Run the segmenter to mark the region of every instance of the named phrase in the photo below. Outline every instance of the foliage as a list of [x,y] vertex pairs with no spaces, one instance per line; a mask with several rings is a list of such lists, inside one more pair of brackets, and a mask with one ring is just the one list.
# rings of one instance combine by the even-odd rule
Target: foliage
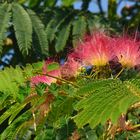
[[42,54],[47,55],[48,53],[48,41],[45,39],[47,38],[46,34],[44,30],[44,25],[42,23],[33,11],[29,10],[28,11],[28,12],[32,21],[32,24],[35,31],[39,39],[41,48],[41,52]]
[[[0,72],[1,81],[0,88],[1,95],[0,100],[1,98],[0,108],[2,109],[4,106],[3,105],[7,98],[10,102],[9,103],[11,104],[15,102],[15,100],[19,100],[17,101],[23,100],[24,96],[27,96],[29,93],[28,88],[29,90],[28,83],[26,85],[25,82],[29,80],[27,79],[31,77],[36,73],[34,72],[41,70],[42,66],[41,63],[37,63],[40,64],[36,66],[28,65],[24,69],[24,70],[18,66],[15,68],[7,68],[3,71]],[[19,93],[20,91],[20,94],[16,94]]]
[[6,4],[4,4],[0,6],[0,14],[1,12],[0,17],[1,21],[0,19],[1,23],[0,21],[0,48],[1,52],[0,50],[1,53],[2,51],[3,40],[7,37],[5,37],[6,31],[9,25],[8,24],[11,14],[10,12],[11,6]]
[[[23,54],[28,54],[28,50],[29,50],[31,46],[32,30],[31,21],[29,16],[23,8],[23,6],[22,8],[19,4],[15,3],[12,5],[13,17],[13,22],[16,36],[18,44],[19,44],[19,48]],[[19,20],[20,18],[21,20]],[[21,18],[22,16],[22,19]]]
[[[34,29],[36,34],[37,34],[40,45],[42,51],[42,55],[48,53],[48,43],[46,39],[46,34],[44,30],[44,26],[41,21],[37,16],[32,10],[27,10],[29,11],[29,15],[26,10],[26,9],[19,4],[15,2],[11,2],[13,3],[5,3],[1,4],[1,6],[0,13],[2,14],[1,17],[1,22],[2,20],[1,27],[1,47],[3,44],[3,42],[6,37],[5,37],[6,35],[5,34],[7,30],[7,27],[14,28],[15,32],[15,34],[19,48],[19,52],[20,50],[24,56],[28,55],[31,50],[32,36],[33,32],[32,28]],[[9,22],[11,22],[14,24],[10,24],[9,26]],[[10,16],[11,14],[12,16],[12,17]],[[14,43],[13,45],[15,45]]]
[[[139,97],[140,92],[139,83],[140,79],[138,78],[122,81],[118,79],[98,79],[100,80],[93,79],[83,78],[79,74],[79,77],[73,85],[70,81],[58,79],[60,82],[52,84],[49,86],[45,84],[41,83],[34,87],[30,87],[27,79],[40,71],[42,66],[42,62],[37,64],[29,65],[22,69],[18,67],[14,69],[12,68],[8,68],[1,72],[0,76],[6,78],[1,81],[1,100],[5,101],[1,103],[1,109],[6,109],[0,118],[1,126],[5,125],[5,120],[9,121],[8,122],[7,127],[1,135],[1,139],[19,139],[23,138],[24,139],[34,137],[38,139],[43,136],[45,138],[56,139],[57,136],[59,139],[72,138],[74,134],[81,138],[84,134],[82,129],[90,128],[87,133],[91,138],[96,137],[105,137],[109,132],[104,131],[105,128],[103,128],[102,136],[95,134],[95,130],[101,125],[102,127],[110,120],[113,126],[119,125],[118,121],[122,114],[127,114],[131,108],[135,107],[135,103],[139,103]],[[53,71],[58,68],[58,64],[52,63],[48,65],[49,71]],[[65,132],[66,135],[62,138],[62,131],[64,135],[65,126],[69,132]],[[7,94],[8,92],[8,97],[4,98]],[[14,90],[10,90],[13,88],[14,86]],[[119,129],[122,129],[121,125]],[[134,128],[131,125],[130,128]]]
[[[99,123],[100,123],[104,124],[109,117],[111,119],[113,123],[116,123],[118,117],[122,112],[126,113],[128,107],[133,103],[139,101],[138,97],[132,92],[128,89],[127,88],[128,85],[124,82],[124,84],[117,80],[105,80],[101,81],[94,81],[92,84],[92,82],[87,86],[83,86],[82,88],[86,93],[85,89],[89,89],[88,87],[90,84],[90,89],[93,89],[89,91],[87,91],[91,94],[93,94],[93,95],[88,97],[88,98],[82,100],[76,105],[76,109],[81,110],[83,107],[83,109],[75,118],[75,120],[78,126],[81,127],[88,123],[93,128]],[[101,86],[96,86],[99,85]]]

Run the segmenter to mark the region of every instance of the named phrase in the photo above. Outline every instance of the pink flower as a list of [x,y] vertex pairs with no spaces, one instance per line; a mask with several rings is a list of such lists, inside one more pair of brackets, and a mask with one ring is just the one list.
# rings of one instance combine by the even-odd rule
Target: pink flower
[[45,76],[45,74],[51,75],[51,76],[60,77],[60,69],[49,71],[48,72],[47,65],[52,63],[52,61],[46,61],[42,69],[42,74],[44,75],[38,75],[31,78],[31,86],[34,86],[40,83],[45,83],[49,85],[52,83],[54,83],[58,80],[55,78],[49,77],[49,76]]
[[74,58],[75,57],[76,57],[80,59],[85,65],[92,65],[99,66],[103,66],[107,65],[110,60],[114,57],[114,54],[112,48],[113,43],[113,39],[107,36],[103,33],[94,33],[93,35],[89,36],[87,36],[85,41],[81,43],[80,42],[78,46],[75,50]]
[[36,85],[40,83],[45,83],[49,85],[53,82],[55,82],[54,78],[52,79],[53,78],[49,78],[46,76],[38,75],[33,77],[32,76],[31,83],[32,85]]
[[61,74],[63,78],[67,78],[70,79],[68,78],[76,77],[79,73],[81,66],[81,65],[78,61],[74,60],[74,59],[70,54],[68,58],[68,60],[63,64],[65,65],[61,66]]
[[129,37],[118,37],[120,38],[116,38],[115,41],[115,45],[114,50],[118,60],[121,65],[125,67],[133,67],[139,64],[140,64],[140,42],[136,41],[133,39]]

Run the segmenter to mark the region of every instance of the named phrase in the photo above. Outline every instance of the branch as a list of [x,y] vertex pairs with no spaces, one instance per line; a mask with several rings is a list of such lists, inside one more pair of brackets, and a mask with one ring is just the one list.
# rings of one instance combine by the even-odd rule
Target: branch
[[64,82],[72,85],[77,88],[80,87],[78,85],[74,84],[74,83],[61,78],[57,77],[47,74],[37,73],[38,74],[39,74],[53,78]]
[[97,0],[97,3],[100,10],[100,13],[103,15],[104,14],[103,9],[101,4],[101,0]]

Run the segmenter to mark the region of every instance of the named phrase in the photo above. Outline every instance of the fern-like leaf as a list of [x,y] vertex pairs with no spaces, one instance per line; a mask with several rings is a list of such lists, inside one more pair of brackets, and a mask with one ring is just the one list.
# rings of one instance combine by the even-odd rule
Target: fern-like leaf
[[86,27],[87,25],[86,20],[84,16],[79,17],[75,22],[74,20],[73,27],[73,33],[72,31],[73,39],[73,46],[75,47],[78,40],[83,38],[83,34],[84,35],[86,31]]
[[54,41],[56,31],[57,31],[56,27],[53,27],[55,23],[55,19],[52,19],[52,21],[51,19],[47,25],[46,30],[45,29],[47,36],[47,38],[51,43],[53,39]]
[[45,28],[42,22],[36,14],[31,10],[27,10],[30,16],[32,23],[33,28],[38,37],[39,42],[41,47],[42,54],[47,55],[48,53],[48,45],[47,36],[45,30]]
[[37,72],[38,72],[42,70],[42,67],[43,63],[41,62],[40,62],[30,65],[29,64],[25,67],[22,69],[18,66],[15,68],[9,67],[11,68],[6,68],[5,70],[1,71],[0,72],[0,93],[1,91],[0,96],[1,101],[0,104],[0,108],[1,108],[4,101],[4,98],[5,100],[8,96],[10,97],[10,101],[14,101],[18,99],[20,99],[21,94],[19,94],[19,90],[20,86],[24,86],[26,81],[32,77],[36,71]]
[[65,22],[69,22],[66,20],[72,15],[73,11],[68,13],[69,12],[64,13],[64,12],[57,10],[59,11],[54,11],[56,12],[54,17],[49,21],[46,27],[46,29],[47,39],[48,39],[50,43],[55,39],[56,35],[56,33],[57,33],[60,26],[62,26],[63,29],[63,22],[65,25]]
[[2,51],[3,40],[5,39],[6,35],[7,28],[9,27],[9,23],[8,23],[10,19],[11,15],[11,5],[9,4],[1,4],[0,7],[0,54]]
[[65,6],[69,6],[73,4],[75,0],[62,0],[62,4]]
[[24,78],[22,72],[23,71],[19,68],[13,69],[15,68],[6,68],[5,70],[0,72],[0,80],[1,78],[0,87],[0,91],[4,93],[5,94],[13,95],[12,96],[14,100],[17,96],[16,94],[18,93],[19,89],[19,85],[20,85],[24,82]]
[[31,116],[31,114],[28,110],[27,112],[23,114],[13,121],[13,123],[8,126],[0,136],[0,139],[2,140],[6,140],[4,139],[9,140],[14,140],[16,138],[17,134],[19,131],[18,131],[21,126],[21,124],[23,124],[28,121],[30,116]]
[[18,127],[16,129],[14,132],[16,133],[12,134],[12,137],[14,140],[17,136],[19,140],[20,139],[23,139],[24,135],[28,132],[29,128],[31,128],[33,126],[34,122],[33,120],[28,120],[30,121],[27,121],[23,123]]
[[31,49],[32,35],[32,24],[31,20],[29,16],[22,6],[21,5],[17,3],[13,3],[12,7],[13,15],[13,22],[16,36],[20,51],[23,53],[21,54],[27,55],[29,51],[30,47]]
[[40,132],[35,138],[35,140],[41,140],[39,139],[43,140],[47,140],[45,139],[50,140],[53,138],[54,138],[54,132],[53,128],[48,128],[46,129],[44,131],[44,129],[41,131]]
[[74,118],[74,119],[78,127],[81,127],[89,123],[89,124],[93,129],[97,124],[101,123],[103,124],[109,119],[111,119],[112,122],[116,124],[117,120],[121,114],[122,113],[126,113],[127,110],[130,106],[131,105],[139,100],[140,98],[134,94],[133,93],[127,86],[127,85],[118,80],[111,80],[110,78],[110,80],[96,81],[95,83],[93,82],[91,86],[92,86],[93,89],[91,89],[92,93],[91,95],[86,98],[85,98],[79,102],[76,106],[76,109],[80,111],[78,113]]
[[10,125],[12,122],[18,114],[25,106],[27,104],[20,104],[22,105],[18,105],[16,109],[12,111],[11,115],[8,122]]
[[66,98],[62,100],[61,98],[61,100],[57,100],[56,102],[52,104],[52,108],[48,115],[48,119],[49,121],[57,124],[58,126],[60,122],[60,121],[63,116],[65,116],[65,118],[66,118],[72,114],[73,108],[73,103],[74,99],[70,97],[68,98]]
[[59,33],[55,47],[56,52],[59,52],[63,50],[66,45],[67,41],[69,37],[71,25],[70,23],[68,26],[62,28],[62,29]]
[[12,107],[7,110],[5,110],[7,111],[3,113],[1,117],[0,115],[0,125],[3,121],[4,123],[4,119],[5,120],[11,115],[14,110],[15,112],[15,109],[21,104],[17,103],[15,104],[12,106],[10,106]]

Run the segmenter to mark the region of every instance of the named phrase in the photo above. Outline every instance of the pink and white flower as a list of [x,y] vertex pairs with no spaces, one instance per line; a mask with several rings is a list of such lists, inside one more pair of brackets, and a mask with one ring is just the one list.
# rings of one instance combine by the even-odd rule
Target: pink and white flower
[[61,71],[60,69],[62,77],[65,78],[70,79],[68,78],[76,77],[79,73],[81,66],[81,65],[78,61],[74,60],[74,58],[70,55],[69,54],[68,60],[64,63],[65,64],[61,66]]
[[51,83],[55,83],[57,80],[58,79],[50,77],[46,75],[44,74],[46,74],[56,77],[60,77],[61,73],[60,75],[60,69],[49,71],[47,69],[47,65],[53,62],[54,61],[46,61],[42,69],[42,73],[43,75],[40,74],[40,75],[35,76],[31,78],[31,86],[34,86],[40,83],[45,83],[49,85],[51,85]]
[[115,41],[115,45],[114,49],[115,55],[116,55],[119,62],[123,67],[133,67],[140,64],[140,42],[136,41],[133,39],[129,37],[118,37],[120,38],[116,38]]
[[73,56],[78,58],[84,63],[82,64],[89,65],[100,66],[104,66],[108,64],[110,60],[114,57],[114,53],[112,48],[113,48],[112,46],[114,41],[113,39],[107,36],[103,33],[97,33],[97,32],[90,36],[87,36],[85,41],[84,41],[78,45],[74,52],[74,54]]

